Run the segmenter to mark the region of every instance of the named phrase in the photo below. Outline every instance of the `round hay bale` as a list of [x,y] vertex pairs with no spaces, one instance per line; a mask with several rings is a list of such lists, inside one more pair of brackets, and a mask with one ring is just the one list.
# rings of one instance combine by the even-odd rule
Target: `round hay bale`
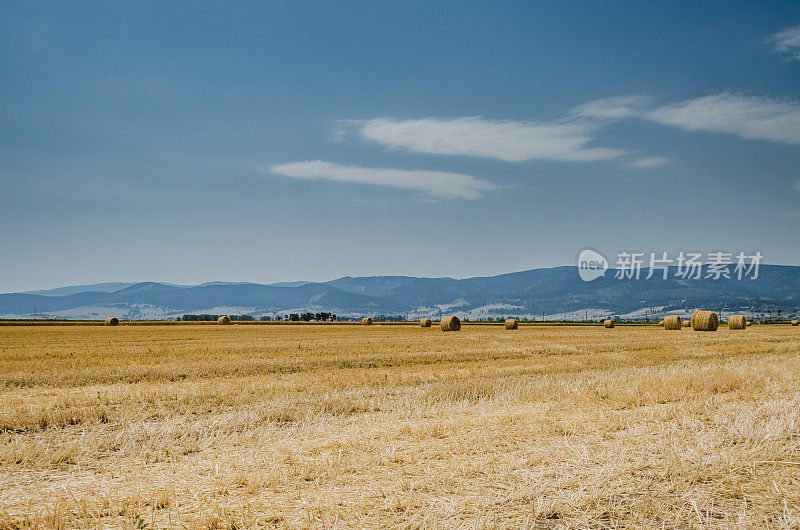
[[441,320],[441,327],[442,331],[461,331],[461,323],[459,318],[454,315],[449,316],[445,317]]
[[220,316],[218,319],[218,323],[224,325],[232,324],[231,323],[231,321],[229,317],[227,316]]
[[738,330],[745,329],[747,324],[746,316],[742,315],[730,315],[728,319],[728,325],[729,329],[734,330]]
[[614,326],[615,324],[613,319],[608,319],[604,321],[604,327],[607,328],[614,328]]
[[427,328],[432,326],[432,320],[429,318],[422,318],[420,322],[421,327]]
[[746,325],[747,327],[751,326],[752,322],[748,320],[746,321]]
[[682,326],[685,327],[691,327],[691,323],[690,320],[682,320]]
[[665,330],[680,330],[682,326],[682,318],[678,315],[671,315],[665,317],[663,322]]
[[519,326],[519,324],[518,320],[513,318],[510,318],[505,320],[505,329],[510,330],[517,330]]
[[119,321],[117,317],[109,317],[105,319],[105,325],[108,326],[115,326],[119,325]]
[[799,322],[798,320],[793,320],[792,322],[791,320],[791,325],[794,326],[798,326]]
[[696,310],[691,319],[692,329],[696,331],[715,331],[718,329],[719,321],[717,314],[712,311],[704,311]]
[[362,320],[362,324],[365,325],[372,325],[373,323],[373,319],[370,317],[364,317]]

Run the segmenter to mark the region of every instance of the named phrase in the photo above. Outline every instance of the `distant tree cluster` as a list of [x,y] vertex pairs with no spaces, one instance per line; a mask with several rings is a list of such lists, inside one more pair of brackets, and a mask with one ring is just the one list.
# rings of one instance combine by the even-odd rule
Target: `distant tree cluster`
[[308,313],[293,313],[281,315],[273,315],[272,317],[265,315],[260,318],[261,321],[292,321],[296,322],[303,321],[308,322],[312,321],[325,322],[332,322],[337,320],[337,316],[335,314],[326,312],[314,313],[306,312]]
[[347,317],[338,317],[338,321],[349,322],[356,321],[360,322],[364,316],[370,316],[373,320],[373,322],[403,322],[407,321],[406,315],[385,315],[381,314],[376,316],[374,315],[351,316]]
[[[191,322],[202,321],[216,321],[223,315],[205,314],[185,314],[181,317],[177,317],[177,321]],[[247,315],[228,315],[231,321],[253,321],[257,320],[253,316]]]
[[381,315],[383,314],[372,317],[374,322],[397,322],[406,321],[406,317],[403,315]]

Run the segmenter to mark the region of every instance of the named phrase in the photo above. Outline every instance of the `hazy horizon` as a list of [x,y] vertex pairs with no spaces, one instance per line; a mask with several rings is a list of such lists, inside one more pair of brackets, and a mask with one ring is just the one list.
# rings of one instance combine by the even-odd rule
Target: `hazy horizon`
[[[266,285],[304,283],[323,283],[346,277],[356,278],[363,277],[409,277],[435,279],[447,279],[464,280],[485,277],[493,277],[540,269],[548,269],[568,267],[576,268],[576,264],[555,265],[550,267],[529,267],[524,269],[509,271],[502,271],[492,274],[482,274],[466,276],[443,276],[400,274],[379,274],[357,275],[348,274],[316,280],[302,279],[270,281],[266,282],[249,280],[206,280],[194,283],[162,281],[157,279],[147,279],[135,281],[125,281],[113,280],[64,285],[58,285],[51,287],[32,288],[15,291],[2,291],[0,294],[22,294],[55,290],[64,288],[111,284],[127,284],[132,285],[144,283],[155,283],[178,287],[195,287],[207,284],[221,283],[232,284],[251,284]],[[800,267],[800,265],[788,264],[778,264],[761,262],[762,266]],[[617,270],[612,262],[607,275]],[[650,267],[644,266],[640,270],[645,271]]]

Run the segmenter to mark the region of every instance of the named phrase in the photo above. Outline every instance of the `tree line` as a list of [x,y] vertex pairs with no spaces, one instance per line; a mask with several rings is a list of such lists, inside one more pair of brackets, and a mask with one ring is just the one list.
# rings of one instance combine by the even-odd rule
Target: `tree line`
[[[326,312],[314,313],[306,312],[308,313],[293,313],[281,315],[262,316],[258,319],[250,315],[227,315],[231,321],[303,321],[308,322],[313,321],[326,322],[330,321],[332,322],[338,320],[335,314]],[[209,314],[185,314],[175,319],[178,321],[190,322],[207,321],[216,321],[223,315]]]

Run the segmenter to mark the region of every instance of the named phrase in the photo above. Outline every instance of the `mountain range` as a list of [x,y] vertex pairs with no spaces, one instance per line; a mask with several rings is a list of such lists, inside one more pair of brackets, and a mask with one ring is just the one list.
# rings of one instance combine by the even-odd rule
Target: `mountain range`
[[453,313],[471,319],[516,316],[524,318],[569,319],[600,318],[611,315],[634,318],[667,313],[690,314],[696,307],[758,315],[769,311],[787,316],[800,313],[800,266],[761,265],[757,279],[683,279],[675,276],[676,270],[670,270],[667,279],[662,279],[660,270],[650,279],[645,279],[648,269],[642,269],[641,279],[616,279],[613,269],[591,282],[581,281],[575,266],[528,270],[495,276],[460,279],[399,276],[344,277],[326,282],[285,282],[272,284],[213,282],[192,286],[150,282],[136,283],[107,283],[19,293],[0,294],[0,318],[54,318],[93,319],[114,316],[127,319],[171,319],[186,313],[247,314],[257,317],[294,312],[332,312],[342,316],[387,314],[415,318]]

